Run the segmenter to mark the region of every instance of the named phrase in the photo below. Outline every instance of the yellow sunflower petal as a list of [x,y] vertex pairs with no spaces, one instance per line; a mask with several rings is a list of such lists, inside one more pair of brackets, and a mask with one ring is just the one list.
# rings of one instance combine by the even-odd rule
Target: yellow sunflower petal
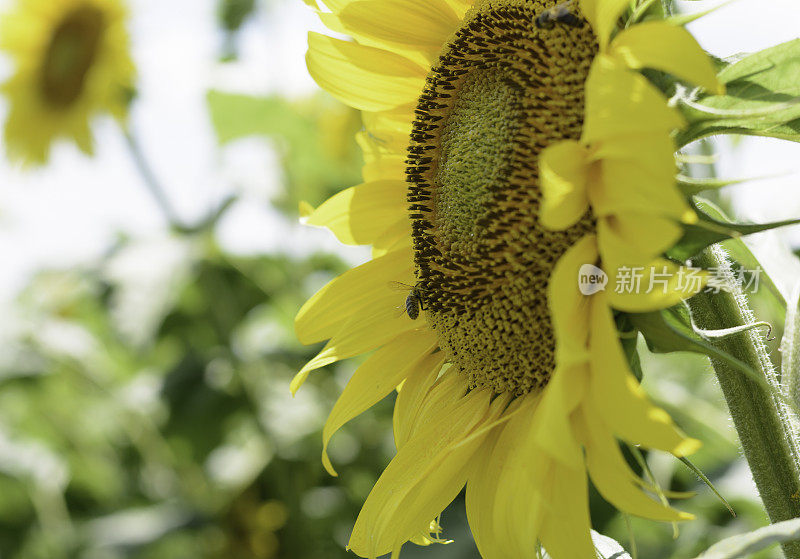
[[390,157],[384,157],[374,158],[370,161],[365,163],[362,172],[364,180],[368,182],[383,179],[395,179],[403,176],[406,168],[405,157],[397,155]]
[[654,21],[641,23],[630,27],[617,35],[611,44],[608,53],[624,61],[627,66],[634,69],[652,68],[666,72],[703,87],[712,93],[724,94],[724,87],[718,79],[710,59],[690,33],[681,27],[662,21]]
[[387,519],[389,531],[396,531],[401,535],[417,533],[426,529],[428,523],[422,519],[438,516],[441,512],[458,494],[465,484],[469,473],[473,467],[473,458],[489,434],[490,426],[495,424],[503,412],[508,401],[508,397],[500,396],[491,402],[488,412],[468,435],[454,445],[441,464],[433,467],[405,497],[398,507],[395,518]]
[[620,136],[605,141],[593,156],[597,160],[595,164],[598,171],[593,176],[588,191],[594,213],[603,216],[628,211],[633,211],[670,216],[677,220],[691,223],[695,216],[684,198],[675,186],[674,144],[667,133]]
[[533,434],[537,445],[560,463],[563,468],[583,468],[582,452],[573,435],[569,417],[583,398],[588,385],[588,368],[586,364],[567,367],[557,367],[550,380],[541,399],[533,428]]
[[494,513],[497,506],[495,500],[499,475],[497,468],[502,462],[508,448],[499,448],[497,437],[487,437],[482,446],[476,453],[474,469],[470,473],[467,483],[465,503],[468,521],[476,545],[483,559],[508,559],[509,555],[504,553],[502,539],[497,537],[497,531],[493,523]]
[[588,206],[586,187],[588,179],[587,149],[576,141],[564,141],[548,146],[539,156],[540,182],[543,195],[540,218],[543,225],[549,229],[558,230],[566,229],[573,225],[586,213]]
[[427,329],[410,331],[400,335],[369,357],[355,372],[334,406],[323,429],[323,444],[322,457],[323,463],[331,475],[336,475],[327,453],[328,444],[331,438],[342,426],[374,405],[395,389],[405,377],[410,369],[416,366],[418,362],[423,360],[438,343],[438,339],[435,333]]
[[402,333],[420,327],[415,322],[411,320],[404,314],[398,316],[396,308],[390,305],[385,305],[373,309],[369,315],[354,315],[344,324],[339,332],[326,344],[324,348],[297,373],[291,383],[291,388],[293,395],[305,381],[310,372],[340,360],[356,356],[381,346]]
[[[439,513],[457,494],[466,481],[467,468],[465,463],[478,448],[481,440],[477,439],[471,444],[457,446],[488,413],[491,393],[487,390],[476,390],[461,399],[454,405],[432,409],[420,431],[403,446],[375,484],[356,521],[348,546],[361,557],[375,557],[394,551],[396,547],[425,529],[427,523]],[[421,508],[429,508],[429,514],[420,514],[420,508],[401,509],[401,503],[423,483],[429,492]],[[424,482],[432,477],[437,478],[438,487]],[[407,518],[410,511],[416,513],[413,518]]]
[[404,246],[410,246],[412,242],[410,220],[405,219],[396,222],[389,227],[386,231],[374,240],[372,244],[372,259],[377,258],[389,252],[400,248]]
[[615,434],[629,442],[671,452],[679,457],[697,449],[697,441],[685,438],[675,426],[667,413],[651,403],[641,387],[631,373],[618,339],[615,323],[604,294],[600,293],[592,297],[591,337],[592,369],[589,393],[593,400],[593,404]]
[[[519,451],[519,442],[529,426],[535,403],[535,398],[515,398],[504,413],[503,418],[507,420],[493,428],[494,432],[487,437],[473,460],[474,467],[470,472],[466,490],[466,507],[469,524],[479,551],[484,559],[507,559],[526,556],[514,551],[520,544],[525,547],[524,542],[520,542],[519,534],[514,536],[515,522],[525,523],[527,519],[538,517],[535,501],[525,502],[524,497],[516,503],[526,508],[522,515],[515,515],[513,506],[498,500],[498,486],[501,479],[509,480],[511,473],[506,470],[509,455]],[[535,524],[527,524],[524,530],[530,541],[535,535]],[[532,481],[529,471],[524,483]],[[512,532],[511,538],[507,537],[507,532]],[[509,524],[505,519],[514,519]],[[518,471],[523,477],[525,472]],[[516,486],[521,487],[525,484],[521,483]],[[509,427],[512,420],[515,424]],[[512,485],[515,480],[510,480]]]
[[378,41],[402,45],[407,48],[433,52],[438,52],[447,38],[460,22],[459,17],[444,0],[361,0],[348,4],[339,14],[340,20],[347,31],[355,30],[360,36],[366,36]]
[[464,17],[464,15],[474,4],[475,0],[445,0],[447,4],[451,7],[460,19]]
[[591,537],[591,526],[588,501],[588,482],[585,468],[563,468],[559,463],[551,463],[546,481],[549,490],[548,509],[543,522],[540,539],[551,559],[593,559],[597,556]]
[[[373,112],[362,112],[362,119],[365,130],[370,139],[379,144],[385,149],[392,151],[398,154],[404,154],[406,149],[414,118],[414,106],[402,106],[392,110]],[[404,176],[402,172],[393,176],[395,178]]]
[[605,425],[600,414],[590,405],[575,417],[576,430],[580,433],[586,452],[586,462],[593,482],[603,497],[621,511],[656,520],[665,521],[691,520],[694,516],[673,509],[649,497],[642,491],[640,481],[627,464],[617,441]]
[[609,288],[607,292],[608,301],[614,308],[628,312],[648,312],[668,308],[692,296],[705,286],[708,280],[708,272],[691,270],[664,259],[655,259],[649,262],[642,262],[640,266],[610,261],[604,265],[609,276]]
[[[130,93],[135,81],[135,68],[130,56],[128,35],[126,27],[127,11],[120,0],[86,1],[65,0],[53,1],[25,0],[17,2],[12,12],[0,14],[0,45],[13,67],[10,77],[0,86],[0,90],[8,99],[8,110],[3,134],[5,148],[10,158],[26,166],[46,164],[53,142],[63,138],[74,142],[86,155],[92,155],[94,145],[90,124],[95,115],[108,114],[116,118],[121,126],[125,127],[130,103]],[[80,29],[80,34],[62,33],[62,29]]]
[[597,225],[600,253],[605,264],[624,265],[631,267],[649,265],[656,257],[675,244],[683,234],[683,230],[673,219],[632,212],[627,212],[619,215],[599,219]]
[[[341,326],[354,314],[365,309],[369,310],[392,293],[388,283],[392,281],[413,283],[413,259],[411,246],[394,251],[356,267],[333,279],[308,300],[299,311],[295,321],[295,329],[299,340],[306,345],[333,337]],[[395,306],[403,303],[404,296],[400,291],[394,294]]]
[[431,388],[436,381],[442,368],[445,357],[444,352],[436,352],[426,356],[423,360],[415,362],[400,390],[396,400],[393,415],[393,429],[396,448],[400,449],[409,439],[412,429],[416,422],[423,403]]
[[681,127],[685,122],[677,111],[667,106],[666,101],[659,90],[640,74],[628,70],[607,56],[599,54],[594,62],[586,83],[586,116],[583,129],[582,140],[588,144],[600,143],[604,140],[618,136],[644,134],[656,132],[660,133]]
[[321,87],[346,104],[358,109],[369,111],[389,110],[415,101],[422,89],[427,71],[408,59],[395,53],[334,38],[311,32],[309,36],[309,48],[306,58],[309,73]]
[[406,184],[398,180],[381,180],[347,188],[328,199],[305,219],[306,224],[328,228],[343,244],[370,244],[390,227],[399,221],[408,222],[406,207]]
[[531,426],[535,417],[538,395],[530,394],[523,398],[518,411],[503,427],[484,476],[491,477],[494,481],[484,487],[477,479],[474,483],[485,492],[483,503],[488,503],[490,496],[494,503],[494,508],[490,510],[492,532],[485,534],[484,538],[492,538],[502,556],[511,559],[522,559],[530,556],[531,548],[537,538],[547,507],[543,493],[543,487],[548,481],[542,477],[550,460],[547,454],[537,449],[531,436]]
[[548,299],[556,341],[557,362],[562,366],[585,360],[587,356],[585,349],[589,331],[589,306],[585,296],[579,290],[579,274],[581,267],[587,264],[594,265],[598,262],[597,239],[594,235],[587,235],[572,246],[559,260],[553,270],[548,287]]
[[591,25],[597,38],[602,51],[608,44],[611,33],[615,28],[621,12],[630,4],[629,0],[580,0],[580,4],[581,10]]

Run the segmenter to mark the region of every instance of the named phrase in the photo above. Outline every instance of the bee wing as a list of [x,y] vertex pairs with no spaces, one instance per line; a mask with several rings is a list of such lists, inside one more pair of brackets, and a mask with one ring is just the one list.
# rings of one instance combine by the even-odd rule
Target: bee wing
[[398,291],[409,291],[415,287],[401,282],[395,281],[389,281],[388,286],[392,289]]

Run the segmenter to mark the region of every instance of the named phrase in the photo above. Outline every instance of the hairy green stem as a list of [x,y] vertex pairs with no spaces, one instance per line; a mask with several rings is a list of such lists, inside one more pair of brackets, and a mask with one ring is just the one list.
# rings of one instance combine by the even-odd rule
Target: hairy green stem
[[[779,398],[780,390],[779,379],[763,342],[763,334],[755,329],[749,329],[738,334],[710,340],[714,345],[747,364],[768,382],[760,384],[721,360],[711,360],[758,490],[770,520],[776,522],[800,517],[800,446],[790,410]],[[698,266],[716,271],[725,287],[717,293],[700,293],[688,301],[694,321],[700,328],[717,330],[755,323],[755,318],[743,290],[737,282],[725,249],[713,245],[692,263]],[[789,559],[800,559],[800,542],[783,543],[784,554]]]

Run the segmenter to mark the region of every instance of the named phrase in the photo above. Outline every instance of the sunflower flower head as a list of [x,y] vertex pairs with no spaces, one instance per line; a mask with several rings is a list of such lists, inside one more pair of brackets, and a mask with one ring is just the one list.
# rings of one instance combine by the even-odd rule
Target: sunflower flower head
[[5,143],[10,157],[25,163],[42,164],[47,160],[52,142],[60,137],[70,138],[87,154],[93,150],[89,121],[95,113],[109,113],[121,121],[125,119],[133,85],[134,67],[129,54],[128,36],[125,27],[126,11],[119,0],[19,0],[15,10],[4,16],[0,30],[0,47],[10,55],[16,66],[15,74],[1,87],[11,104],[5,128]]
[[[554,559],[594,558],[588,506],[588,475],[604,497],[622,511],[670,522],[690,517],[651,497],[653,490],[630,469],[618,446],[620,441],[683,455],[692,452],[699,443],[682,435],[665,412],[650,403],[632,373],[617,330],[627,314],[667,308],[690,295],[672,282],[647,293],[608,290],[586,296],[578,288],[579,269],[588,264],[606,269],[612,281],[625,268],[677,270],[680,265],[662,256],[697,217],[675,186],[673,131],[684,124],[661,90],[640,72],[643,68],[716,91],[719,87],[710,61],[685,30],[660,20],[618,28],[628,0],[586,0],[562,3],[519,0],[330,0],[320,16],[331,29],[352,36],[352,42],[311,33],[307,60],[310,73],[325,90],[363,112],[364,183],[341,192],[303,217],[308,224],[328,227],[344,243],[373,245],[373,259],[331,281],[304,305],[296,320],[298,336],[306,343],[329,339],[322,351],[299,372],[291,388],[296,391],[311,371],[339,360],[377,349],[356,371],[335,406],[324,429],[323,463],[334,474],[325,450],[334,431],[400,386],[393,419],[397,454],[377,482],[355,524],[349,547],[363,558],[398,552],[407,541],[423,544],[442,539],[432,522],[465,486],[468,517],[479,550],[485,558],[528,558],[542,545]],[[391,290],[391,282],[405,284],[404,294]]]

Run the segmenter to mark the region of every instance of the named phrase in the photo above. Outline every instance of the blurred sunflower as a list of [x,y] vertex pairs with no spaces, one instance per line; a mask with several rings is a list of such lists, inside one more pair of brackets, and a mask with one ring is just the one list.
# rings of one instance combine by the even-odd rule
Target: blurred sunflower
[[[680,287],[679,266],[661,256],[697,217],[675,186],[673,131],[685,123],[658,88],[638,71],[647,68],[717,92],[720,88],[710,61],[686,30],[664,21],[639,22],[628,13],[624,31],[617,27],[628,0],[581,0],[579,4],[513,0],[328,0],[320,17],[332,30],[353,36],[355,43],[310,33],[307,63],[312,76],[325,90],[363,112],[364,183],[341,192],[304,217],[309,224],[328,227],[345,243],[373,245],[373,260],[332,280],[304,305],[296,320],[297,335],[305,344],[330,339],[321,352],[298,373],[291,388],[295,392],[315,368],[377,349],[353,374],[324,428],[323,462],[335,474],[325,451],[334,431],[399,387],[393,420],[397,453],[372,490],[356,522],[348,547],[363,558],[398,552],[406,541],[424,544],[440,540],[437,517],[465,486],[468,518],[481,554],[488,559],[536,557],[539,542],[554,559],[594,558],[588,503],[588,475],[607,501],[626,512],[667,522],[690,518],[647,495],[655,492],[628,467],[618,440],[683,456],[698,447],[675,427],[667,413],[651,404],[632,374],[616,327],[625,313],[667,308],[701,288]],[[579,270],[587,264],[603,267],[614,282],[624,270],[642,266],[644,286],[656,272],[668,277],[661,290],[606,290],[587,297],[578,288]],[[389,289],[390,281],[408,284],[404,295]],[[396,314],[406,295],[406,315]]]
[[3,16],[0,26],[0,47],[9,53],[16,65],[16,71],[1,88],[11,103],[5,130],[5,142],[9,157],[28,163],[43,163],[48,159],[51,142],[60,137],[70,137],[86,153],[91,153],[93,148],[89,120],[96,113],[108,112],[121,121],[125,119],[132,91],[135,69],[129,53],[129,38],[125,27],[126,11],[120,0],[20,0],[15,10]]

